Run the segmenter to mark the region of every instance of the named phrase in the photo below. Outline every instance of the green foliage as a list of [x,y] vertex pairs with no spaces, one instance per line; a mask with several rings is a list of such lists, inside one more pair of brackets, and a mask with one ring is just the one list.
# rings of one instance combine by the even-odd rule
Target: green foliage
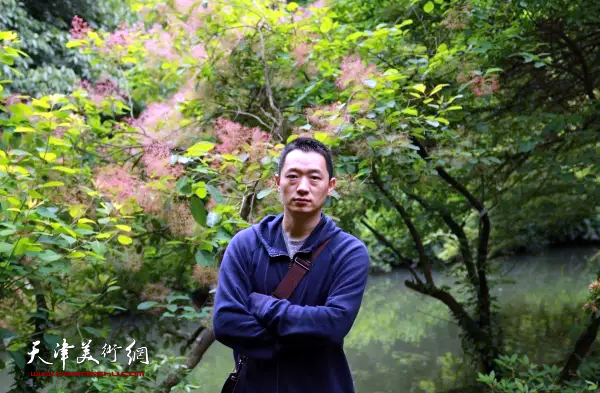
[[503,378],[499,380],[494,373],[487,375],[480,374],[478,380],[486,385],[492,392],[507,393],[536,392],[540,393],[559,392],[580,393],[593,391],[597,391],[598,387],[597,382],[591,382],[599,375],[600,369],[600,364],[599,359],[589,359],[588,363],[579,374],[580,380],[562,385],[558,380],[560,372],[560,368],[556,366],[540,365],[534,363],[525,355],[514,354],[511,356],[501,356],[497,361],[503,374]]
[[111,72],[105,65],[90,65],[90,57],[66,46],[69,39],[72,18],[76,15],[86,20],[89,25],[95,28],[114,30],[120,22],[130,18],[129,11],[124,2],[120,0],[93,1],[31,1],[1,0],[0,30],[8,30],[17,32],[21,41],[15,46],[28,55],[16,59],[14,70],[3,65],[2,73],[13,81],[7,91],[19,94],[38,96],[56,93],[71,93],[79,79],[94,81],[103,73]]

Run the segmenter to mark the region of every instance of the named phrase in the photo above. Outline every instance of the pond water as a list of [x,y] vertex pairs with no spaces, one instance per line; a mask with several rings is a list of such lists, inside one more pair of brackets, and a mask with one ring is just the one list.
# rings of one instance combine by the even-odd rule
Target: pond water
[[[405,287],[404,280],[410,278],[408,272],[396,271],[389,274],[370,277],[369,284],[359,315],[345,342],[345,348],[354,378],[357,393],[420,393],[441,391],[468,384],[473,380],[472,367],[462,359],[460,331],[441,302],[419,294]],[[598,269],[598,261],[594,268],[587,261],[598,252],[598,248],[549,249],[537,255],[513,257],[494,261],[495,273],[490,277],[493,284],[493,295],[497,297],[501,312],[508,317],[506,339],[511,349],[524,351],[532,358],[539,361],[562,359],[569,347],[555,337],[565,337],[566,343],[573,342],[581,331],[581,324],[564,322],[562,307],[576,305],[576,314],[581,314],[581,306],[584,302],[587,288]],[[219,392],[223,382],[233,366],[231,350],[216,341],[209,349],[198,366],[190,375],[189,381],[198,387],[194,392],[201,393]],[[13,379],[4,370],[0,375],[0,392],[8,391]],[[454,279],[435,273],[434,278],[437,285],[453,285]],[[452,293],[460,298],[456,290]]]

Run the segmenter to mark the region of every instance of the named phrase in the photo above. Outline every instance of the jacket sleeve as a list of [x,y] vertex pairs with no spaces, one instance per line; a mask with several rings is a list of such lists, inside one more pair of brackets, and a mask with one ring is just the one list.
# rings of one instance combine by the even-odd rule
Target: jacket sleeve
[[291,304],[288,300],[280,299],[257,293],[252,293],[250,297],[251,305],[251,312],[257,317],[258,321],[264,325],[284,342],[288,342],[297,339],[304,343],[314,340],[318,344],[324,341],[336,343],[341,343],[350,330],[357,316],[367,282],[369,263],[369,256],[365,245],[360,242],[358,247],[353,247],[342,261],[328,294],[325,306],[303,306]]
[[232,240],[226,249],[221,263],[213,311],[213,327],[216,340],[242,354],[252,358],[269,359],[273,358],[277,352],[277,344],[275,339],[257,320],[248,310],[248,304],[251,287],[248,269],[248,259],[252,256],[242,247],[243,239],[240,231]]

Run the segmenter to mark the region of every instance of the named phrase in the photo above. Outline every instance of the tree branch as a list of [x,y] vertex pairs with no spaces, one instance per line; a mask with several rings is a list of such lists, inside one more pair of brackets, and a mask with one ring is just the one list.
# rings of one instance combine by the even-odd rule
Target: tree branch
[[560,380],[563,382],[570,380],[576,376],[576,372],[594,342],[595,342],[600,325],[600,312],[594,312],[591,317],[588,326],[578,339],[572,351],[566,360],[560,374]]
[[458,237],[460,246],[460,251],[467,269],[467,274],[470,281],[474,288],[478,288],[479,287],[477,274],[476,273],[473,258],[466,235],[461,225],[459,225],[443,207],[435,206],[431,205],[421,197],[406,190],[404,190],[405,194],[411,199],[415,200],[427,210],[437,212],[452,232]]
[[274,111],[277,116],[277,125],[274,131],[281,139],[281,131],[283,124],[283,116],[279,108],[275,105],[273,97],[273,93],[271,87],[269,77],[269,71],[266,59],[265,47],[264,38],[262,32],[262,26],[258,26],[258,31],[260,39],[262,55],[261,58],[263,65],[265,82],[266,92],[270,107]]
[[431,296],[439,300],[448,307],[461,328],[465,331],[468,338],[477,345],[483,347],[478,349],[481,362],[484,367],[484,372],[489,373],[494,369],[493,361],[496,357],[497,353],[495,348],[493,348],[490,336],[483,331],[475,320],[470,316],[461,303],[460,303],[448,292],[437,288],[433,286],[428,288],[428,287],[406,280],[404,285],[420,293]]
[[[480,219],[479,236],[476,265],[477,267],[477,274],[479,281],[479,295],[478,297],[481,323],[485,326],[491,326],[491,304],[486,274],[486,267],[490,229],[490,224],[489,215],[482,202],[475,198],[466,188],[450,175],[438,164],[435,168],[439,176],[466,198],[469,202],[479,213]],[[418,153],[424,160],[429,161],[429,155],[424,146],[419,139],[413,136],[412,138],[413,144],[419,147]]]
[[179,383],[183,378],[186,375],[197,366],[205,352],[215,340],[214,334],[212,329],[206,328],[202,332],[195,341],[195,346],[190,353],[185,363],[185,367],[181,367],[175,372],[168,376],[157,393],[169,393],[173,387]]
[[399,202],[394,198],[391,195],[384,186],[378,173],[376,165],[373,162],[372,167],[371,176],[374,182],[379,189],[392,204],[402,218],[408,228],[410,233],[417,248],[419,256],[419,260],[421,264],[427,283],[432,286],[434,285],[432,275],[431,266],[425,252],[424,246],[422,240],[409,215]]
[[593,91],[594,89],[594,84],[590,74],[589,69],[587,62],[583,53],[576,43],[569,38],[563,31],[557,32],[558,31],[553,31],[556,35],[563,39],[563,40],[571,50],[577,59],[578,59],[582,69],[584,85],[585,92],[590,100],[594,100],[595,96]]
[[415,271],[411,266],[411,260],[403,256],[400,252],[385,236],[380,233],[374,228],[362,217],[361,223],[367,227],[374,235],[378,240],[384,244],[393,251],[409,270],[415,279],[417,283],[423,284]]

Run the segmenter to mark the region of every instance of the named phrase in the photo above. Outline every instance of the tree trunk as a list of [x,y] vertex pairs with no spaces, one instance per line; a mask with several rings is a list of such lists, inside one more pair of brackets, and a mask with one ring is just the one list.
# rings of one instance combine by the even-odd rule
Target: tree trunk
[[[43,363],[40,358],[45,360],[46,362],[50,362],[50,349],[46,347],[43,336],[48,326],[48,308],[42,283],[38,280],[30,278],[28,280],[34,290],[36,305],[36,313],[30,320],[34,326],[34,333],[30,338],[27,347],[27,352],[32,353],[33,341],[40,341],[36,347],[39,351],[35,356],[34,361],[28,364],[26,363],[24,368],[18,372],[15,370],[15,391],[26,393],[33,393],[44,388],[45,382],[45,378],[33,378],[31,372],[49,371],[49,366]],[[30,355],[24,360],[29,361]]]
[[600,311],[596,311],[592,316],[586,330],[581,335],[578,339],[573,350],[566,360],[560,375],[560,378],[563,382],[571,379],[576,376],[576,372],[595,340],[599,329],[600,329]]
[[449,309],[460,326],[474,345],[479,356],[479,360],[482,368],[482,372],[487,373],[494,371],[496,375],[500,375],[494,361],[499,355],[499,348],[496,347],[489,333],[479,325],[477,321],[468,314],[463,305],[456,300],[449,292],[436,288],[429,288],[423,285],[406,280],[404,285],[416,291],[433,297],[443,302]]
[[158,391],[158,393],[169,393],[173,387],[179,383],[183,378],[195,368],[202,358],[204,354],[215,340],[213,329],[205,328],[196,339],[194,348],[191,351],[185,363],[186,368],[181,368],[167,377]]

